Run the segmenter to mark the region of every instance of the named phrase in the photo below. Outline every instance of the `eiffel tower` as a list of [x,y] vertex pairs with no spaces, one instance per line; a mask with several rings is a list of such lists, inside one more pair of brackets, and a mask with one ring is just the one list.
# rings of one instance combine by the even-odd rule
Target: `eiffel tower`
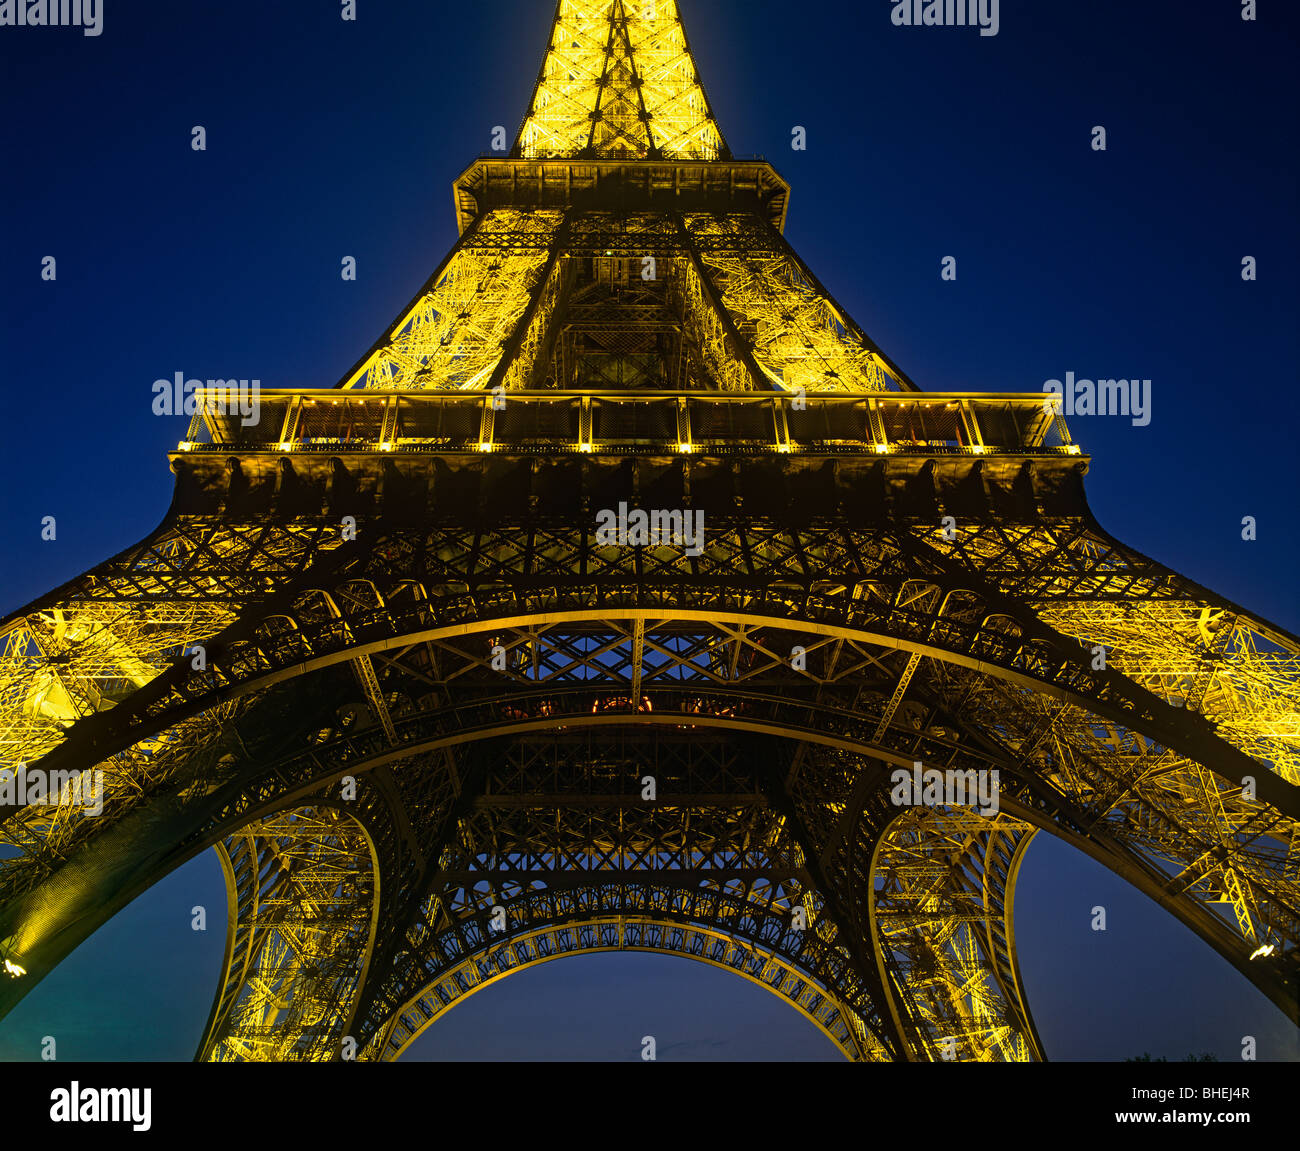
[[[1033,834],[1047,828],[1172,913],[1294,1019],[1300,930],[1300,640],[1116,541],[1091,516],[1082,485],[1089,461],[1044,395],[923,392],[851,319],[783,238],[789,187],[769,163],[733,157],[713,117],[674,0],[561,0],[530,106],[511,152],[473,162],[454,183],[460,240],[384,335],[333,389],[262,392],[255,421],[209,390],[174,454],[174,503],[149,537],[8,618],[0,635],[0,761],[8,768],[0,817],[0,1014],[136,895],[199,853],[215,848],[226,877],[230,918],[222,973],[196,1057],[202,1060],[392,1060],[464,997],[511,973],[567,955],[626,950],[687,957],[739,974],[785,999],[854,1060],[1041,1060],[1044,1055],[1019,973],[1012,915],[1017,876]],[[994,804],[950,789],[996,784]],[[933,796],[901,786],[912,777],[946,784]]]

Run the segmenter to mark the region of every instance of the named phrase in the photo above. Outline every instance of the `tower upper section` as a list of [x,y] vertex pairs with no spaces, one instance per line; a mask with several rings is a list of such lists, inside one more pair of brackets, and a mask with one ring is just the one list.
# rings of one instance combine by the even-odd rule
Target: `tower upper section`
[[676,0],[559,0],[549,44],[527,114],[511,154],[518,159],[581,158],[585,159],[706,160],[728,159],[730,155],[698,76]]
[[[675,0],[559,0],[542,69],[513,153],[479,157],[453,183],[460,236],[453,248],[395,321],[330,393],[289,392],[263,401],[263,419],[254,430],[205,406],[182,450],[311,453],[357,450],[437,457],[683,455],[697,460],[769,453],[885,459],[907,456],[980,456],[987,469],[1020,467],[1026,455],[1046,461],[1079,454],[1062,423],[1037,396],[901,395],[919,390],[831,296],[782,235],[789,187],[769,163],[730,155],[700,83]],[[197,442],[204,422],[212,442]]]

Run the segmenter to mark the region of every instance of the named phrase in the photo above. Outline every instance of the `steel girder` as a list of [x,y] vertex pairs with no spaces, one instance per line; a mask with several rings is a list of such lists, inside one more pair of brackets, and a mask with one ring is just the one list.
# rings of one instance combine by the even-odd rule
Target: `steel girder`
[[[1141,731],[1239,784],[1250,775],[1267,799],[1294,815],[1293,789],[1216,733],[1213,723],[1183,707],[1172,675],[1163,699],[1110,666],[1094,670],[1089,648],[1044,623],[1031,594],[1009,595],[983,573],[942,553],[928,523],[855,533],[832,521],[796,529],[735,516],[712,527],[710,545],[697,559],[670,549],[622,549],[597,546],[594,531],[561,524],[492,531],[449,525],[442,532],[397,530],[362,522],[360,540],[335,547],[323,564],[209,638],[203,669],[182,658],[106,710],[83,717],[41,761],[51,767],[86,767],[208,707],[306,670],[391,650],[412,641],[517,623],[605,619],[628,607],[644,618],[752,621],[822,636],[854,635],[970,667],[996,669],[1000,677],[1096,712],[1132,731]],[[1122,584],[1137,598],[1163,601],[1184,594],[1183,610],[1198,613],[1206,607],[1250,621],[1245,612],[1166,575],[1153,595],[1132,563],[1120,577],[1106,570],[1098,580],[1076,571],[1074,582]],[[1272,734],[1256,732],[1285,767],[1290,730]],[[1275,643],[1269,665],[1289,676],[1295,655]],[[1282,633],[1254,623],[1249,632],[1255,645]],[[24,627],[43,616],[30,610],[21,617]],[[1050,557],[1056,567],[1063,548],[1053,542]],[[1030,550],[1030,536],[1020,531],[1020,552]],[[1075,529],[1076,542],[1087,543],[1087,532]]]
[[512,935],[509,942],[467,958],[446,971],[400,1010],[376,1044],[382,1060],[395,1060],[450,1008],[509,974],[565,956],[630,951],[672,955],[695,960],[741,976],[777,994],[817,1026],[850,1060],[869,1061],[878,1049],[867,1047],[860,1023],[811,978],[760,944],[739,937],[731,923],[726,934],[687,923],[668,922],[620,912],[617,916],[560,924]]
[[[820,985],[874,1037],[854,1050],[926,1058],[1040,1055],[1016,975],[1007,908],[1027,826],[1060,833],[1167,906],[1289,1011],[1293,1011],[1295,819],[1271,803],[1253,803],[1228,781],[1244,753],[1179,712],[1172,720],[1199,758],[1158,726],[1167,704],[1122,672],[1092,673],[1086,650],[1034,618],[1088,604],[1111,620],[1125,590],[1133,610],[1232,611],[1081,524],[985,525],[980,547],[941,548],[919,524],[913,534],[730,526],[727,548],[696,560],[684,581],[680,557],[645,554],[628,570],[572,536],[536,528],[492,538],[447,527],[439,538],[361,531],[369,548],[317,546],[318,564],[262,578],[263,600],[209,643],[208,672],[164,673],[171,698],[133,713],[130,695],[101,718],[132,721],[96,732],[89,748],[124,747],[100,760],[133,790],[113,793],[109,819],[52,822],[49,807],[6,811],[7,835],[25,854],[7,861],[0,938],[40,974],[128,899],[201,847],[235,838],[255,821],[336,804],[340,779],[399,779],[412,757],[432,759],[416,809],[446,811],[454,793],[472,794],[455,762],[468,746],[564,728],[756,732],[783,736],[802,749],[765,804],[784,794],[787,818],[801,826],[806,890],[832,909],[838,938],[864,940],[843,961],[864,990],[855,1008],[823,977]],[[1001,770],[1004,831],[968,839],[967,863],[927,869],[915,861],[949,856],[962,816],[880,810],[881,767],[918,761],[961,770]],[[415,899],[437,856],[407,816],[385,818],[396,857],[380,864],[384,889]],[[158,548],[137,550],[151,574],[92,573],[77,589],[92,604],[115,579],[182,597],[205,578],[156,559]],[[213,1017],[267,1019],[267,1003],[239,982],[234,958]],[[260,1047],[236,1028],[208,1042],[204,1053],[333,1051],[298,1038]],[[372,658],[392,713],[387,726],[350,670],[360,656]],[[1149,650],[1130,656],[1168,699],[1182,681]],[[1184,675],[1210,714],[1243,698]],[[258,912],[238,912],[230,955],[250,954]],[[1021,597],[1010,641],[990,573]],[[362,922],[389,922],[389,908],[336,913],[353,941]],[[49,762],[88,753],[75,723]],[[374,1040],[401,1006],[392,996],[358,1040]],[[157,858],[158,811],[168,811],[174,849]],[[252,734],[269,729],[304,750],[258,748]],[[592,573],[584,587],[557,588],[557,566]],[[363,731],[342,731],[335,704],[364,712]],[[1025,564],[1032,538],[1055,579]],[[1265,942],[1279,950],[1272,963],[1247,958]],[[232,754],[231,735],[254,744],[255,756]],[[802,577],[779,587],[763,578],[778,571]],[[725,562],[754,578],[720,580]],[[1256,648],[1277,631],[1252,624]],[[492,649],[508,653],[503,672],[490,666]],[[983,875],[984,920],[972,920]],[[802,672],[789,664],[796,646],[807,653]],[[282,538],[323,538],[319,525]],[[560,928],[528,918],[523,933]],[[405,1004],[426,993],[407,980]],[[286,714],[302,713],[296,731],[283,728]],[[288,962],[281,938],[266,954]],[[329,971],[319,985],[338,989],[340,976]],[[301,973],[274,984],[305,988]],[[213,731],[214,706],[228,730]],[[488,811],[502,797],[477,796]]]
[[[260,874],[265,889],[275,895],[279,856],[246,862],[225,983],[204,1058],[259,1051],[262,1057],[320,1057],[350,1041],[360,1058],[394,1058],[442,1009],[505,974],[562,954],[601,950],[654,950],[726,965],[783,996],[826,1032],[851,1059],[897,1058],[901,1051],[859,977],[829,900],[823,899],[782,817],[750,781],[758,745],[686,738],[659,745],[611,728],[595,733],[522,739],[475,754],[494,763],[473,803],[461,803],[450,838],[446,819],[429,822],[442,863],[415,892],[416,913],[385,907],[379,941],[363,954],[353,924],[365,923],[369,884],[337,902],[333,968],[305,981],[298,955],[273,987],[246,974],[253,940],[270,931],[320,935],[322,918],[301,898],[280,903],[288,922],[267,916],[251,876]],[[951,1013],[970,999],[964,1042],[980,1044],[975,1057],[1026,1057],[1038,1049],[1029,1023],[1002,1002],[999,980],[1012,966],[1001,909],[1003,869],[991,887],[987,912],[964,908],[958,929],[966,948],[950,955],[946,939],[892,940],[887,981],[924,963],[933,987],[943,986],[942,1008]],[[296,1001],[314,1005],[305,1013],[318,1027],[266,1026],[266,1005],[284,1007],[273,994],[295,979]],[[892,983],[890,996],[902,1004],[912,1037],[927,1036],[942,1019],[916,1008],[918,992]],[[365,963],[371,982],[360,1002],[338,985],[336,971],[352,972]],[[966,1052],[944,1054],[941,1035],[905,1052],[913,1058],[962,1058]],[[664,788],[653,805],[638,801],[639,775],[653,770]],[[539,794],[536,766],[566,776],[560,795]],[[987,969],[970,932],[996,941]],[[600,770],[614,764],[625,770],[621,779]],[[418,773],[403,771],[404,788]],[[941,918],[933,907],[927,927]],[[604,802],[587,808],[582,797]]]
[[[763,392],[846,393],[914,389],[915,385],[851,319],[763,214],[755,211],[606,210],[565,204],[552,208],[490,207],[481,211],[439,268],[382,338],[343,380],[344,386],[389,390],[483,390],[574,387],[574,356],[564,357],[565,334],[584,325],[569,296],[574,283],[617,290],[611,317],[623,342],[638,330],[636,291],[662,328],[674,332],[689,351],[688,372],[660,346],[642,336],[639,345],[584,345],[583,361],[614,351],[622,359],[641,354],[648,384]],[[641,381],[618,381],[619,386],[647,386]]]
[[527,115],[514,146],[514,155],[528,157],[657,158],[713,160],[728,153],[699,80],[675,0],[643,4],[614,0],[559,0],[548,46]]

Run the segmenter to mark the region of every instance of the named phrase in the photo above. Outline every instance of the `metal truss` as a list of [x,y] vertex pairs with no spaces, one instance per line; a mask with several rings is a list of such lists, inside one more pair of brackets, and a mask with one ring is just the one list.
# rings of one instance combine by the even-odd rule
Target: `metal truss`
[[716,160],[729,154],[699,81],[675,0],[559,0],[550,42],[527,115],[517,139],[514,154],[527,158],[584,156],[592,158]]
[[[202,762],[160,761],[103,821],[86,820],[5,867],[4,937],[17,955],[38,955],[51,922],[29,914],[82,869],[64,861],[102,854],[96,838],[116,841],[101,883],[132,872],[134,853],[154,849],[141,821],[163,795],[180,804],[173,830],[178,844],[218,842],[284,807],[336,799],[341,776],[424,779],[421,810],[451,812],[457,797],[499,814],[509,789],[476,785],[462,761],[468,749],[517,733],[583,729],[637,730],[658,750],[677,732],[775,735],[803,748],[781,783],[805,836],[787,852],[817,859],[797,890],[837,914],[836,935],[877,941],[835,967],[837,983],[800,966],[874,1037],[857,1054],[906,1051],[919,1058],[1020,1058],[1040,1055],[1015,973],[1008,897],[1026,828],[1037,825],[1067,838],[1164,903],[1288,1010],[1300,895],[1296,882],[1296,820],[1228,778],[1245,761],[1267,782],[1268,768],[1181,718],[1178,710],[1114,670],[1092,672],[1090,651],[1059,633],[1056,655],[1032,657],[1023,643],[1035,620],[1025,607],[999,619],[995,590],[963,563],[965,589],[947,583],[952,558],[931,547],[923,528],[847,540],[840,526],[794,532],[735,524],[728,554],[715,553],[719,578],[742,562],[756,577],[736,588],[733,574],[710,594],[710,565],[643,553],[631,569],[558,530],[485,534],[443,526],[435,552],[380,536],[324,589],[297,591],[290,609],[244,631],[257,640],[218,636],[207,674],[171,672],[179,695],[147,721],[184,748],[214,705],[234,709],[221,744]],[[1002,772],[1003,832],[990,838],[982,816],[879,809],[880,766],[920,762],[948,769]],[[688,795],[721,796],[746,811],[774,800],[734,770],[724,786],[691,783]],[[1104,579],[1169,586],[1150,561],[1109,550]],[[113,904],[85,879],[65,907],[79,935]],[[6,821],[10,841],[38,845],[56,829],[40,821],[56,808],[32,806]],[[401,1005],[390,996],[357,1036],[364,1057]],[[556,594],[559,570],[588,570],[583,609]],[[542,834],[536,822],[515,829],[515,849],[493,851],[494,869]],[[309,749],[265,761],[260,732]],[[495,835],[460,812],[455,826],[480,848]],[[554,750],[518,774],[540,783],[557,762]],[[848,585],[846,559],[853,553],[876,578]],[[367,691],[352,669],[360,656],[371,659],[375,685]],[[405,856],[435,861],[450,848],[434,840]],[[326,1048],[343,1034],[338,990],[328,990],[335,1026]],[[461,893],[456,915],[483,914],[486,905]],[[327,1049],[280,1037],[276,1054]],[[858,1003],[844,1003],[844,970],[855,971]],[[739,870],[771,877],[774,861],[766,856]],[[546,800],[561,809],[566,786],[557,778]],[[658,585],[663,606],[631,606]],[[260,1050],[244,1038],[209,1053]],[[1054,565],[1067,562],[1059,540],[1045,549]],[[125,756],[145,737],[124,728]],[[798,576],[795,587],[775,588],[777,572]],[[951,860],[959,839],[969,860],[955,870]],[[626,885],[624,912],[644,914]],[[588,821],[570,850],[593,843]],[[427,993],[407,980],[403,1004]],[[421,970],[430,985],[447,973],[437,966]],[[890,959],[873,973],[863,960],[875,954]],[[928,554],[934,567],[920,580],[916,564]],[[547,868],[549,884],[575,860]],[[1058,612],[1074,601],[1039,597]],[[1181,739],[1219,754],[1179,750]],[[226,997],[257,998],[241,984]],[[469,945],[445,961],[469,962]],[[339,910],[344,924],[371,921]],[[517,930],[543,930],[532,915]],[[738,817],[711,813],[726,828]],[[617,919],[619,902],[598,908]]]
[[693,241],[724,238],[736,242],[732,248],[700,245],[701,280],[708,284],[725,313],[729,330],[739,334],[742,357],[760,377],[755,386],[774,386],[792,392],[852,391],[859,392],[894,388],[893,369],[847,315],[843,313],[780,236],[759,216],[688,215],[683,224]]
[[[267,392],[250,428],[206,396],[172,462],[178,485],[167,519],[149,538],[0,623],[0,954],[27,974],[0,982],[0,1014],[133,897],[201,851],[217,848],[228,881],[229,921],[224,970],[198,1053],[203,1060],[394,1059],[449,1007],[506,974],[565,955],[634,949],[704,961],[754,980],[802,1012],[852,1060],[1035,1060],[1045,1058],[1016,965],[1014,885],[1032,835],[1045,830],[1085,852],[1171,912],[1294,1019],[1300,951],[1300,640],[1110,538],[1092,517],[1082,490],[1088,460],[1040,396],[921,393],[836,303],[782,238],[787,186],[766,163],[732,160],[708,110],[673,3],[560,2],[547,59],[512,157],[475,162],[455,184],[461,239],[395,323],[332,391]],[[597,515],[621,505],[706,516],[699,554],[666,542],[617,546],[597,536]],[[890,780],[915,765],[999,782],[997,812],[896,802]],[[102,812],[74,803],[86,771],[103,772]]]
[[726,934],[694,926],[665,924],[653,919],[620,913],[616,919],[599,919],[511,934],[509,944],[486,949],[447,971],[396,1015],[375,1045],[379,1058],[393,1061],[450,1008],[511,973],[565,956],[630,951],[672,955],[690,959],[739,975],[774,992],[816,1025],[852,1061],[878,1060],[878,1049],[866,1046],[856,1021],[817,983],[776,954],[731,932]]
[[500,208],[479,214],[443,265],[368,356],[344,379],[344,386],[390,390],[474,390],[593,387],[806,393],[884,391],[915,386],[851,320],[763,215],[757,212],[698,213],[531,209]]
[[[364,386],[389,389],[491,389],[503,364],[503,351],[540,283],[561,221],[559,212],[521,212],[502,209],[486,214],[459,245],[381,343],[353,374],[352,382],[364,381]],[[498,246],[505,235],[510,237],[510,247]]]
[[354,818],[333,808],[287,810],[245,826],[219,850],[227,883],[230,918],[222,983],[203,1042],[205,1057],[213,1061],[327,1058],[338,1051],[338,1042],[332,1042],[329,1008],[353,994],[363,973],[361,962],[376,927],[377,905],[373,899],[377,862],[366,831]]
[[163,670],[182,661],[193,663],[192,644],[203,644],[235,619],[241,607],[260,602],[285,579],[301,572],[320,548],[336,547],[338,534],[300,523],[267,523],[233,528],[212,524],[166,528],[96,569],[94,573],[43,598],[6,623],[0,642],[0,769],[31,761],[56,744],[65,730],[82,718],[112,707]]
[[[378,1029],[400,1002],[491,941],[490,913],[499,906],[511,934],[541,925],[639,914],[667,927],[696,925],[773,953],[839,1005],[835,1016],[856,1035],[863,1051],[886,1051],[870,987],[811,885],[801,854],[753,781],[735,740],[702,734],[666,733],[653,740],[631,739],[619,732],[555,733],[505,743],[474,802],[458,822],[414,925],[405,934],[418,962],[397,965],[389,982],[378,985],[362,1020]],[[668,932],[658,946],[688,949],[701,937]],[[656,800],[646,803],[640,791],[648,774],[659,783]],[[794,904],[804,906],[805,924],[791,926]]]
[[1026,823],[1000,816],[996,820],[957,809],[913,809],[895,819],[877,840],[870,873],[874,881],[863,902],[868,902],[881,967],[899,993],[891,1004],[900,1028],[917,1039],[919,1048],[933,1059],[944,1061],[1029,1061],[1043,1058],[1016,967],[1010,893],[1032,831]]

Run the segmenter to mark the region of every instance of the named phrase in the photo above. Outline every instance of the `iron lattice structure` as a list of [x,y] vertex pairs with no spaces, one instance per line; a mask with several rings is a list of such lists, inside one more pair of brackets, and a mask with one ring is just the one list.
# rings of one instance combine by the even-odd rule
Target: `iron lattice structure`
[[[17,773],[103,771],[103,814],[37,801],[4,807],[0,948],[27,975],[0,981],[1,1011],[132,898],[195,854],[215,847],[228,878],[229,927],[223,974],[198,1054],[204,1060],[341,1058],[392,1059],[454,1003],[506,974],[565,955],[632,949],[690,957],[742,974],[790,1002],[855,1060],[1039,1060],[1043,1055],[1018,972],[1012,911],[1017,872],[1033,833],[1045,828],[1108,867],[1176,916],[1294,1018],[1300,909],[1300,641],[1114,540],[1091,517],[1082,488],[1088,461],[1040,395],[922,393],[853,322],[782,238],[788,187],[767,162],[734,160],[713,120],[673,1],[562,0],[530,109],[510,155],[473,163],[454,184],[461,239],[383,339],[332,389],[262,394],[259,422],[247,427],[208,396],[172,460],[177,490],[165,522],[147,539],[5,620],[0,658],[1,757]],[[1000,810],[894,804],[889,775],[916,762],[949,772],[1000,773]],[[597,534],[598,515],[619,505],[705,515],[703,545],[612,543]]]

